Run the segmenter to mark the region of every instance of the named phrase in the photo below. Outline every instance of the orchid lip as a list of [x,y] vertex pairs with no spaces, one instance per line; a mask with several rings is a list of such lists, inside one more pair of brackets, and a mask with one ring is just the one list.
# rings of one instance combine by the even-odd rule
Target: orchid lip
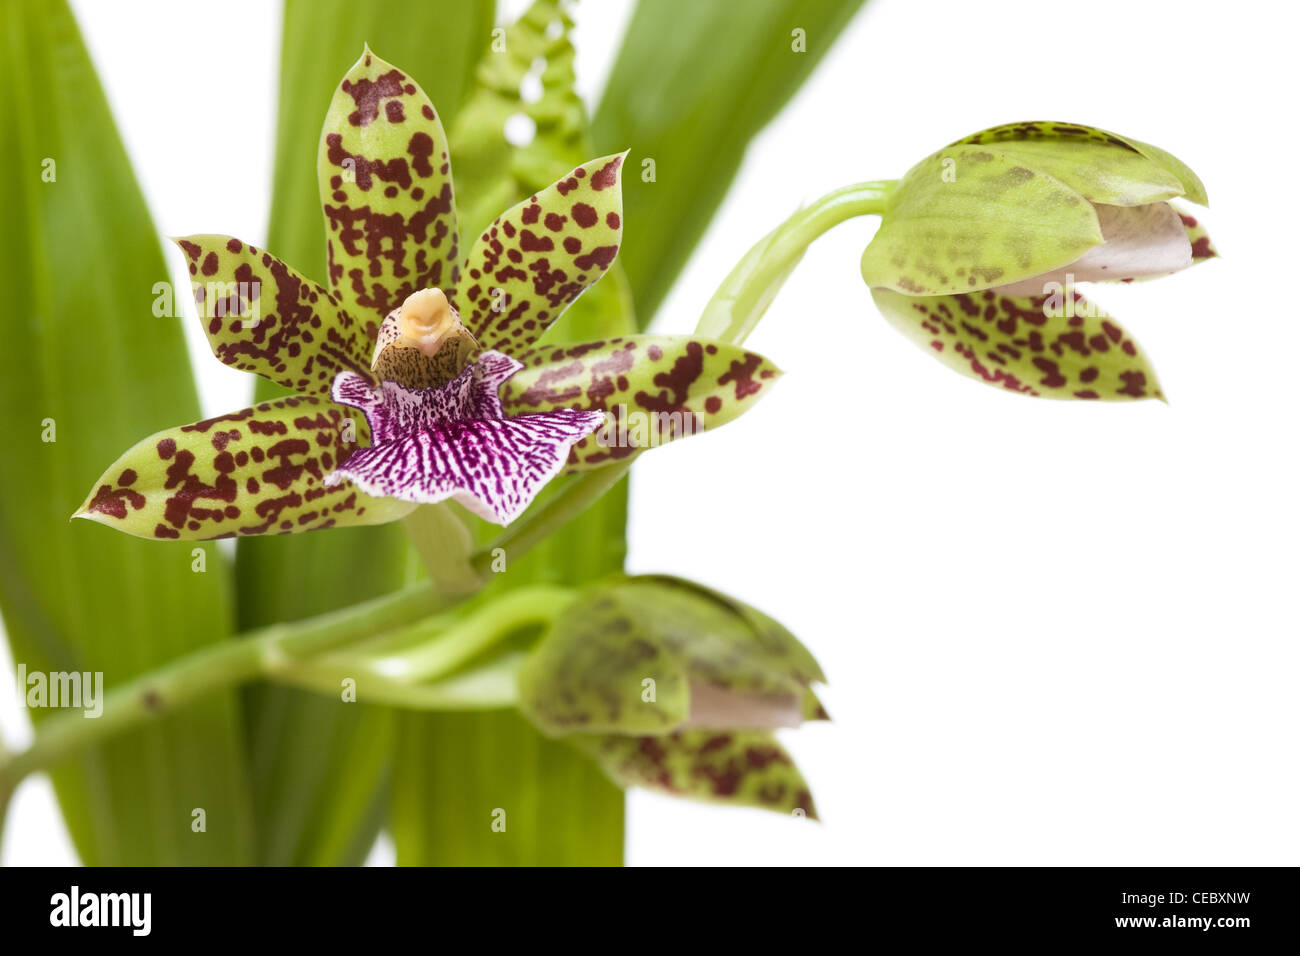
[[803,714],[798,698],[793,695],[778,696],[705,684],[693,684],[690,688],[690,714],[683,728],[731,728],[742,727],[758,729],[798,728],[803,722]]
[[999,293],[1012,296],[1042,295],[1046,284],[1052,282],[1117,281],[1168,274],[1190,267],[1193,261],[1191,244],[1177,210],[1166,201],[1129,207],[1094,204],[1104,241],[1068,264],[1028,278],[993,288]]
[[511,523],[531,502],[539,490],[564,467],[571,446],[596,430],[604,420],[603,412],[566,409],[507,418],[497,391],[523,364],[498,352],[486,351],[451,381],[432,388],[414,389],[386,380],[377,388],[356,373],[342,373],[334,380],[333,400],[362,410],[372,431],[372,446],[357,450],[323,480],[328,487],[348,479],[368,494],[424,504],[454,499],[482,518],[501,524]]

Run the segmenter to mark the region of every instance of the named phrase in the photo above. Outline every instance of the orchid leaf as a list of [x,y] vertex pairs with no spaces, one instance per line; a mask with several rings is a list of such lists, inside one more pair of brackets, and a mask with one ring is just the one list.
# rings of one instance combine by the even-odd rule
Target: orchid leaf
[[738,602],[674,578],[637,577],[608,581],[590,588],[558,617],[530,656],[519,675],[520,707],[546,734],[661,734],[687,725],[735,727],[797,726],[803,718],[805,693],[810,682],[825,679],[812,656],[786,629]]
[[566,176],[500,215],[476,240],[466,260],[463,287],[456,294],[463,322],[483,347],[518,353],[537,339],[588,286],[598,281],[614,260],[621,240],[622,214],[620,171],[624,156],[612,154],[577,166]]
[[335,375],[349,370],[369,377],[371,353],[378,322],[363,323],[350,316],[336,297],[269,253],[227,236],[197,235],[175,240],[188,260],[194,296],[202,324],[215,356],[226,365],[256,374],[297,392],[328,394]]
[[394,499],[369,497],[347,482],[329,487],[322,480],[369,438],[367,430],[350,409],[304,396],[289,396],[226,415],[158,432],[134,445],[105,472],[77,514],[144,538],[198,540],[249,535],[297,533],[336,527],[382,523],[402,517],[414,506]]
[[322,208],[326,222],[330,288],[362,316],[382,318],[418,288],[456,286],[459,236],[446,134],[430,100],[413,78],[367,49],[339,85],[329,109],[320,141],[318,172]]
[[990,290],[974,294],[931,297],[906,296],[890,290],[874,289],[872,298],[891,324],[951,368],[974,379],[1021,394],[1060,399],[1130,400],[1163,397],[1153,368],[1133,338],[1121,326],[1078,293],[1066,288],[1040,297],[1009,297]]
[[[366,43],[419,79],[443,123],[451,125],[468,88],[480,49],[489,42],[495,14],[492,0],[286,0],[284,16],[274,177],[268,246],[320,282],[327,282],[326,247],[317,179],[309,174],[317,161],[324,116],[340,81]],[[252,687],[246,695],[253,773],[253,792],[262,831],[276,836],[261,842],[258,861],[278,865],[362,863],[387,815],[394,714],[389,709],[342,702],[292,688]],[[417,566],[401,524],[335,530],[323,535],[240,539],[237,572],[241,627],[251,627],[310,616],[399,588]],[[277,389],[265,382],[258,399],[276,397]]]
[[733,4],[677,0],[640,0],[635,9],[593,120],[593,141],[602,152],[631,148],[624,189],[629,240],[621,256],[634,294],[641,327],[647,326],[720,204],[754,136],[776,116],[833,45],[838,35],[862,4],[862,0],[749,0],[739,16]]
[[619,866],[623,860],[623,795],[592,760],[562,742],[545,739],[519,713],[505,711],[401,716],[399,727],[393,799],[392,824],[399,866]]
[[1049,175],[1075,190],[1094,203],[1124,206],[1147,204],[1184,195],[1187,191],[1177,170],[1187,170],[1180,162],[1176,169],[1152,156],[1147,156],[1130,141],[1097,128],[1067,123],[1027,122],[1002,125],[973,134],[951,145],[981,145],[1038,173]]
[[862,275],[871,288],[886,288],[917,296],[968,292],[1029,278],[1067,264],[1103,241],[1099,220],[1091,204],[1077,192],[1050,176],[1038,175],[1012,158],[979,146],[962,146],[939,151],[911,168],[892,195],[880,228],[862,256]]
[[660,736],[609,736],[573,739],[576,744],[596,756],[611,778],[624,787],[636,786],[667,795],[727,805],[753,807],[818,819],[808,786],[791,757],[770,732],[695,730]]
[[502,388],[502,401],[508,415],[568,408],[593,408],[609,412],[608,426],[574,446],[570,456],[570,471],[604,465],[649,447],[725,424],[749,409],[779,379],[780,371],[763,357],[739,347],[686,336],[648,335],[621,337],[578,345],[540,345],[518,356],[526,365]]
[[[64,0],[13,0],[0,5],[0,97],[5,104],[0,171],[6,189],[5,228],[0,235],[0,278],[6,293],[0,366],[0,442],[5,450],[0,475],[0,607],[15,663],[29,674],[98,676],[106,694],[130,679],[231,637],[232,599],[228,569],[215,549],[142,541],[66,519],[96,473],[131,441],[164,424],[170,414],[198,418],[199,408],[180,324],[148,315],[148,291],[168,278],[160,244],[73,16]],[[163,712],[145,729],[125,732],[53,768],[50,777],[80,861],[89,866],[241,865],[252,861],[254,832],[236,698],[221,692],[177,711],[163,698],[154,702]],[[29,711],[39,735],[48,721],[78,712],[42,706]]]

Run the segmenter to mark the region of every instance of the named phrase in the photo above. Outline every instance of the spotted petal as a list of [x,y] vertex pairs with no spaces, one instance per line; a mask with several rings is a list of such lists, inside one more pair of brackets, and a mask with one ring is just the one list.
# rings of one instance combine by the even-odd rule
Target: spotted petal
[[336,90],[324,123],[317,164],[322,207],[326,221],[329,282],[332,290],[358,314],[377,323],[417,288],[455,286],[459,259],[457,222],[446,136],[431,102],[412,78],[366,49]]
[[348,478],[370,494],[428,504],[452,498],[487,520],[506,525],[520,514],[545,484],[560,471],[573,444],[596,429],[604,419],[602,413],[567,410],[505,418],[497,393],[500,385],[520,367],[518,362],[491,350],[452,381],[438,388],[413,390],[387,380],[376,390],[361,376],[342,374],[333,387],[336,401],[361,409],[372,427],[373,446],[354,452],[335,473],[326,478],[328,485]]
[[158,433],[132,447],[103,474],[75,516],[91,519],[141,537],[193,540],[264,534],[286,534],[341,526],[385,523],[403,516],[413,508],[405,502],[372,499],[347,483],[327,488],[321,479],[366,436],[366,426],[337,405],[311,397],[293,396]]
[[1163,397],[1153,369],[1134,339],[1116,322],[1072,289],[1062,288],[1043,297],[1011,297],[988,290],[979,293],[932,297],[906,296],[884,288],[872,291],[877,306],[894,326],[949,367],[974,379],[1025,395],[1066,399],[1128,400]]
[[463,280],[455,298],[463,322],[483,347],[517,354],[537,339],[585,289],[598,280],[613,262],[620,244],[622,208],[620,173],[625,153],[592,160],[498,217],[477,239],[466,260]]
[[758,731],[696,731],[679,732],[664,736],[606,736],[583,741],[579,744],[596,758],[608,775],[622,787],[637,786],[663,794],[721,804],[754,807],[816,819],[817,815],[808,786],[791,757],[771,733]]
[[565,408],[602,410],[610,414],[605,429],[574,446],[567,467],[571,471],[601,466],[677,438],[689,436],[731,422],[766,394],[782,373],[765,357],[732,345],[687,336],[641,335],[570,345],[539,345],[518,355],[526,367],[506,383],[501,393],[504,406],[509,414]]
[[369,375],[371,345],[379,323],[362,323],[349,314],[333,295],[279,259],[238,239],[217,235],[196,235],[174,240],[187,258],[200,319],[214,354],[220,361],[237,369],[252,372],[298,392],[328,394],[335,375],[346,370]]
[[1192,260],[1194,265],[1218,256],[1217,250],[1214,246],[1205,227],[1194,217],[1175,206],[1187,234],[1192,250]]

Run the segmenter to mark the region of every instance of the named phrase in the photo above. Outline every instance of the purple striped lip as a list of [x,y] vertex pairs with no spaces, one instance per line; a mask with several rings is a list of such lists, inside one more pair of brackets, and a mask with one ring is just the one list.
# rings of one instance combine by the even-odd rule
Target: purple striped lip
[[566,409],[506,418],[497,392],[502,384],[523,367],[521,363],[496,351],[486,351],[453,380],[435,388],[413,390],[388,380],[375,389],[363,376],[342,371],[332,383],[334,401],[362,410],[370,426],[372,446],[353,451],[323,482],[330,487],[348,479],[369,495],[429,504],[452,498],[479,516],[502,525],[510,523],[528,506],[541,488],[563,468],[571,447],[603,424],[604,412]]

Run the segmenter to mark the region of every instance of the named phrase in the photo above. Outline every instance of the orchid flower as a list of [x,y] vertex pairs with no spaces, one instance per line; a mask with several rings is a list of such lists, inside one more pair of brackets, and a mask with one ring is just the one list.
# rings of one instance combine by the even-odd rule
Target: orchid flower
[[567,740],[593,756],[617,783],[695,799],[817,816],[806,783],[772,731],[828,718],[811,685],[826,679],[814,657],[786,628],[758,610],[692,582],[665,576],[618,577],[591,586],[560,614],[530,654],[519,675],[520,708],[544,734]]
[[862,273],[880,310],[907,336],[962,374],[1015,392],[1043,397],[1115,400],[1163,397],[1149,362],[1124,328],[1073,289],[1075,281],[1132,281],[1176,272],[1217,255],[1203,227],[1172,199],[1208,204],[1204,185],[1184,163],[1157,147],[1095,128],[1062,122],[1013,123],[973,134],[929,156],[912,168],[892,191],[878,232],[862,256]]
[[780,374],[765,358],[732,345],[688,336],[640,335],[574,344],[541,343],[544,332],[615,260],[623,229],[619,154],[594,159],[497,217],[463,254],[446,136],[434,107],[414,80],[367,49],[335,90],[318,151],[318,177],[327,232],[328,286],[320,286],[266,251],[227,236],[197,235],[180,239],[209,342],[218,360],[290,388],[296,394],[151,435],[126,452],[98,481],[77,514],[145,538],[194,539],[288,533],[397,520],[421,504],[453,499],[489,520],[508,524],[557,473],[600,467],[659,443],[723,424],[747,410]]

